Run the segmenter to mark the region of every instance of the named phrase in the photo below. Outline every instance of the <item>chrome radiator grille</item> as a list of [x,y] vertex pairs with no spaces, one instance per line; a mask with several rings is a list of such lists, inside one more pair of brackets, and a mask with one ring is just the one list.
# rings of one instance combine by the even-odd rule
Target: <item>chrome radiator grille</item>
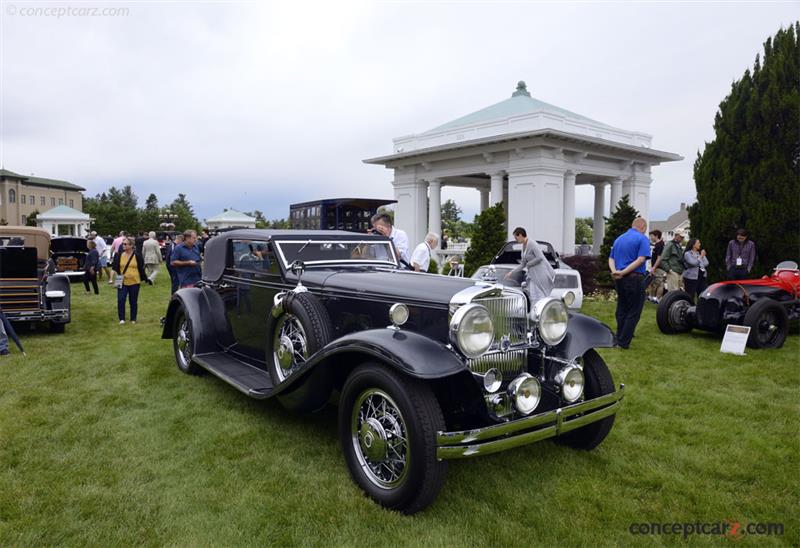
[[525,343],[527,339],[528,325],[527,302],[524,295],[514,292],[504,291],[502,295],[475,299],[474,302],[487,308],[492,318],[495,335],[494,341],[488,352],[479,358],[469,360],[468,365],[472,371],[483,373],[494,367],[502,372],[505,380],[511,380],[512,376],[524,370],[527,359],[527,350],[513,350],[505,352],[500,351],[501,341],[506,337],[511,345]]

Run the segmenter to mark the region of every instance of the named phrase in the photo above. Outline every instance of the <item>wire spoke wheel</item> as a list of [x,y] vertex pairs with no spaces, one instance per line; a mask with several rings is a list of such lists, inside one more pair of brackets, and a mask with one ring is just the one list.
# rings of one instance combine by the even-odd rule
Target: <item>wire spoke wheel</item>
[[276,327],[273,342],[273,358],[276,365],[276,372],[280,382],[294,374],[306,361],[309,355],[308,340],[306,333],[299,319],[291,313],[281,316]]
[[191,330],[189,320],[184,316],[179,325],[178,331],[176,336],[177,346],[176,358],[177,358],[182,369],[188,369],[192,359],[192,345]]
[[410,444],[405,421],[396,403],[386,392],[375,388],[371,388],[361,393],[352,409],[351,426],[351,435],[354,452],[365,475],[376,486],[386,489],[395,489],[404,482],[408,472],[410,452]]

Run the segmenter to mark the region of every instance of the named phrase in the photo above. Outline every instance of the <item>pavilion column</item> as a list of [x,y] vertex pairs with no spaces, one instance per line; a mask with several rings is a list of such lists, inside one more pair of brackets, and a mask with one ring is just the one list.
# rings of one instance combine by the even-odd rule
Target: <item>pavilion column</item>
[[604,218],[605,186],[605,182],[593,183],[594,189],[594,205],[593,228],[593,243],[592,252],[595,256],[600,254],[600,250],[604,236]]
[[[428,224],[428,232],[432,232],[441,238],[441,179],[435,179],[428,182],[429,200],[428,215],[429,213]],[[421,242],[414,242],[415,246]],[[410,241],[408,245],[412,245]]]
[[610,197],[609,212],[609,216],[613,215],[617,208],[618,202],[622,199],[623,193],[623,184],[621,178],[617,177],[610,181],[611,187]]
[[408,179],[397,177],[393,183],[397,204],[395,210],[395,225],[407,233],[410,247],[409,252],[413,251],[414,247],[423,240],[425,235],[427,207],[427,183],[422,180]]
[[495,173],[490,174],[491,201],[491,205],[504,201],[504,183],[505,171],[500,171]]
[[520,226],[526,228],[529,238],[551,242],[558,248],[563,236],[563,203],[564,169],[533,167],[534,168],[509,169],[508,192],[507,238],[513,239],[512,233],[515,227]]
[[571,171],[566,171],[564,175],[563,206],[563,226],[562,249],[559,251],[564,255],[573,255],[575,251],[575,184],[576,174]]
[[480,211],[482,212],[486,210],[489,206],[489,189],[484,189],[479,189],[480,193]]

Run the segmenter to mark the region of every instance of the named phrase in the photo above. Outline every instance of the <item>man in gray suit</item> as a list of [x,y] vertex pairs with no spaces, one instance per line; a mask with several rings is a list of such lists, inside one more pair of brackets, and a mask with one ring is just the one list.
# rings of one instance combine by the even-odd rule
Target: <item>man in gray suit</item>
[[510,278],[514,274],[524,270],[526,274],[527,290],[533,303],[544,297],[549,297],[554,286],[555,273],[536,241],[528,239],[526,230],[522,227],[516,227],[513,232],[515,240],[523,245],[520,265],[505,276]]

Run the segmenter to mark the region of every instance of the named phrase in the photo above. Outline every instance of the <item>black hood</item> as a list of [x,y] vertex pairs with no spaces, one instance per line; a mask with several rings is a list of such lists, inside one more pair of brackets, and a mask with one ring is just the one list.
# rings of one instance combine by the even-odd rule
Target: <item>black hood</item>
[[[331,274],[321,281],[324,290],[360,293],[364,295],[373,295],[377,298],[387,298],[402,301],[413,301],[444,305],[449,304],[452,296],[465,288],[475,285],[475,280],[456,277],[451,277],[403,271],[365,270],[353,272],[340,272]],[[309,270],[304,278],[311,273]]]

